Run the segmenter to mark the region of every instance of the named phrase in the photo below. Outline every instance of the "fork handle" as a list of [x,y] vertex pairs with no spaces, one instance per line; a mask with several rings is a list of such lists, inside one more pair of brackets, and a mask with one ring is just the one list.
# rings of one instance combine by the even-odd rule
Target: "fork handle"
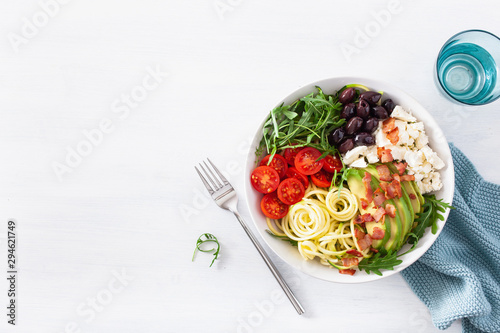
[[263,259],[274,276],[299,315],[303,314],[305,311],[285,281],[276,267],[260,244],[246,224],[243,219],[240,215],[236,210],[231,210],[236,217]]

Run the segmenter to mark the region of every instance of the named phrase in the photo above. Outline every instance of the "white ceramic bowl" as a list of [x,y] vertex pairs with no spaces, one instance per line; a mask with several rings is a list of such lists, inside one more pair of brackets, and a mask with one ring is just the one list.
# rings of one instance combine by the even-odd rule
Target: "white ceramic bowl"
[[[372,273],[368,274],[363,271],[359,271],[353,276],[339,274],[335,268],[322,265],[317,260],[307,261],[302,258],[297,249],[287,242],[274,238],[266,233],[267,226],[265,217],[261,211],[260,206],[262,195],[253,189],[249,181],[251,172],[255,167],[255,149],[262,138],[261,129],[264,123],[263,121],[254,138],[248,154],[245,173],[246,179],[245,183],[246,199],[252,219],[258,231],[267,244],[280,258],[293,267],[316,278],[334,282],[347,283],[357,283],[377,280],[395,274],[412,264],[426,252],[437,238],[444,226],[448,213],[444,214],[445,221],[438,221],[438,232],[433,235],[429,227],[425,235],[420,240],[416,248],[411,252],[401,257],[403,263],[395,267],[395,270],[382,270],[383,276],[379,276]],[[454,188],[454,171],[452,157],[446,139],[441,130],[431,115],[413,98],[393,85],[378,80],[355,77],[337,77],[311,83],[293,92],[279,102],[276,106],[290,104],[296,100],[312,92],[317,91],[314,86],[319,86],[326,93],[331,93],[338,90],[348,84],[362,84],[375,91],[383,91],[383,99],[391,98],[396,104],[412,111],[413,115],[420,121],[424,122],[426,133],[429,137],[429,145],[435,151],[445,163],[446,167],[440,170],[443,184],[443,188],[436,194],[437,198],[442,198],[445,202],[452,203]],[[262,115],[265,121],[272,107],[267,110],[263,110]]]

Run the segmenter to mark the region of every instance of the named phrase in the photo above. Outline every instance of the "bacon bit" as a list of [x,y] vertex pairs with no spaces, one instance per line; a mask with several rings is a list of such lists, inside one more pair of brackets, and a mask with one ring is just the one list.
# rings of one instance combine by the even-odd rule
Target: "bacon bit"
[[370,252],[371,251],[375,253],[378,253],[380,251],[374,248],[370,248]]
[[415,200],[417,198],[415,194],[411,193],[409,195],[410,199]]
[[393,177],[393,179],[399,182],[401,182],[401,176],[398,174],[394,174]]
[[394,186],[396,195],[399,198],[403,197],[402,196],[402,189],[401,185],[399,181],[394,180],[394,181],[390,184]]
[[371,235],[366,234],[363,239],[359,240],[358,243],[359,246],[362,251],[368,248],[372,245],[372,238],[369,236]]
[[340,269],[339,272],[340,274],[344,274],[351,275],[351,276],[355,274],[356,270],[352,269]]
[[361,215],[361,217],[364,223],[365,222],[370,222],[374,221],[374,219],[372,215],[368,213],[364,213],[366,214]]
[[378,222],[382,219],[383,219],[386,214],[386,212],[384,208],[381,207],[377,209],[377,210],[373,215],[374,220],[377,222]]
[[[383,203],[386,199],[384,194],[379,187],[375,192],[374,195],[374,199],[373,201],[375,206],[377,207],[381,207]],[[386,182],[385,184],[387,184]]]
[[353,255],[357,257],[363,257],[363,254],[362,253],[358,251],[353,249],[350,249],[345,252],[348,254]]
[[402,176],[401,177],[401,181],[413,181],[415,180],[415,176],[413,175],[404,175]]
[[390,149],[386,149],[382,147],[378,147],[377,150],[377,154],[381,162],[384,163],[392,162],[394,159],[392,155],[392,153]]
[[394,145],[396,145],[398,143],[399,139],[399,128],[397,127],[394,129],[386,135],[390,142]]
[[403,175],[406,170],[407,166],[407,165],[406,161],[405,163],[397,163],[395,162],[393,163],[394,165],[397,169],[400,175]]
[[388,199],[392,199],[396,197],[401,198],[402,196],[402,191],[401,184],[397,180],[393,180],[390,184],[381,185],[382,189],[384,189],[385,193],[385,198]]
[[366,209],[368,207],[369,203],[366,199],[362,198],[360,200],[362,209]]
[[373,196],[373,191],[371,187],[371,180],[372,178],[370,173],[369,172],[365,172],[365,174],[362,180],[364,184],[366,193],[366,199],[368,203],[372,202],[373,199],[372,194]]
[[362,215],[359,215],[354,219],[353,223],[356,224],[361,224],[366,222],[370,222],[374,221],[374,219],[372,215],[368,213],[366,213]]
[[380,188],[385,192],[387,192],[387,189],[390,183],[386,182],[380,182]]
[[389,200],[390,199],[392,199],[397,195],[396,190],[392,183],[388,185],[386,190],[385,193],[385,198]]
[[365,237],[365,233],[357,228],[355,228],[354,235],[357,239],[363,239]]
[[383,133],[387,134],[394,130],[396,128],[395,121],[397,119],[393,118],[389,118],[383,122],[383,127],[382,129]]
[[371,236],[372,239],[376,239],[379,240],[384,238],[385,234],[385,230],[382,229],[377,227],[374,227],[373,230],[373,232]]
[[347,267],[358,266],[359,260],[358,258],[342,258],[342,260],[343,266]]
[[380,178],[380,180],[385,181],[392,181],[393,178],[392,177],[390,173],[390,171],[387,165],[377,165],[376,168]]
[[386,204],[385,210],[387,214],[388,215],[393,218],[397,217],[396,216],[396,209],[394,205],[390,204]]

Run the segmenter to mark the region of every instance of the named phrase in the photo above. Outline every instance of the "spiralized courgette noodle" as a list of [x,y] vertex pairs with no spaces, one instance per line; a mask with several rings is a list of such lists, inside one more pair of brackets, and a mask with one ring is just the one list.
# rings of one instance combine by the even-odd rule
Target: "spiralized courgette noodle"
[[334,187],[329,191],[323,188],[319,188],[311,183],[306,190],[303,200],[291,206],[287,215],[280,220],[272,220],[267,217],[267,224],[271,232],[278,236],[287,237],[297,242],[300,255],[306,260],[312,260],[318,257],[321,264],[331,267],[330,262],[342,269],[347,269],[342,264],[342,258],[348,256],[345,252],[351,249],[359,251],[365,257],[371,256],[369,247],[362,251],[358,245],[355,235],[355,228],[362,229],[359,225],[354,224],[354,218],[359,212],[359,203],[357,197],[346,188],[342,188],[339,195],[339,189]]

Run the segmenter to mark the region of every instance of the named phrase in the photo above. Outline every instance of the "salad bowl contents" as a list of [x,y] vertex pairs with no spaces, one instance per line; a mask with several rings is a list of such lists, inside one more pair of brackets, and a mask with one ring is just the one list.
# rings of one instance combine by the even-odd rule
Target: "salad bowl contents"
[[247,186],[247,199],[255,225],[272,250],[291,265],[313,276],[330,281],[351,283],[369,281],[390,275],[405,268],[419,258],[432,244],[441,230],[448,214],[453,193],[453,167],[450,151],[442,133],[431,117],[420,104],[400,90],[382,82],[357,78],[335,78],[318,82],[294,92],[271,111],[256,135],[247,162],[247,172],[251,186]]

